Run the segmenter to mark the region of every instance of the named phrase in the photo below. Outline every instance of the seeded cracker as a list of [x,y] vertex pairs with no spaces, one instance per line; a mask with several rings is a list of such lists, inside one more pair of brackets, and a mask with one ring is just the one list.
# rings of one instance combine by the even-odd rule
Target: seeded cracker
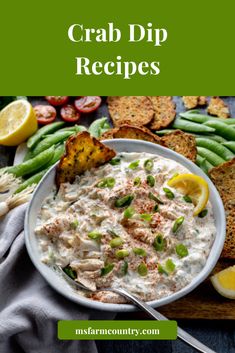
[[207,109],[207,112],[211,115],[217,116],[223,118],[229,118],[230,116],[229,108],[228,107],[221,98],[217,97],[212,97],[210,101],[209,105]]
[[166,128],[174,119],[176,115],[175,104],[173,101],[171,96],[148,96],[151,101],[153,105],[155,113],[154,117],[149,127],[153,130],[159,130],[162,128]]
[[196,145],[196,141],[194,136],[190,134],[182,132],[181,130],[177,130],[175,131],[167,134],[160,139],[165,143],[167,147],[181,154],[187,158],[194,162],[196,161],[197,152]]
[[187,109],[192,109],[198,107],[196,106],[201,106],[206,105],[207,101],[206,96],[183,96],[182,99],[184,104]]
[[235,158],[231,160],[211,169],[209,172],[211,178],[216,187],[219,192],[223,202],[226,214],[226,238],[223,251],[222,253],[222,257],[235,259]]
[[115,157],[116,153],[111,149],[103,144],[95,138],[91,136],[88,132],[84,131],[84,132],[79,133],[75,136],[71,136],[66,143],[66,152],[62,157],[57,167],[56,176],[56,183],[58,187],[63,183],[67,182],[72,183],[75,179],[76,175],[79,175],[92,168],[97,167],[105,163]]
[[161,138],[154,134],[148,129],[143,127],[141,128],[134,126],[127,125],[123,125],[120,127],[109,130],[102,135],[100,139],[102,140],[116,138],[120,138],[133,139],[142,140],[162,145],[164,145],[163,140],[162,142]]
[[143,96],[109,96],[108,99],[108,107],[111,118],[115,127],[118,127],[124,124],[127,124],[136,126],[140,126],[147,125],[152,120],[154,115],[154,111],[153,106],[151,102],[147,97]]

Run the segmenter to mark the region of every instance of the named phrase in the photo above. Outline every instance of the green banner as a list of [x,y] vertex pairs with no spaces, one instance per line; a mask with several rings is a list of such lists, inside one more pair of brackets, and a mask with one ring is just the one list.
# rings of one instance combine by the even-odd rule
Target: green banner
[[58,321],[58,338],[61,340],[175,340],[177,337],[177,325],[176,321],[159,321],[149,320],[137,321],[117,320],[113,321],[109,320],[75,320],[71,321]]

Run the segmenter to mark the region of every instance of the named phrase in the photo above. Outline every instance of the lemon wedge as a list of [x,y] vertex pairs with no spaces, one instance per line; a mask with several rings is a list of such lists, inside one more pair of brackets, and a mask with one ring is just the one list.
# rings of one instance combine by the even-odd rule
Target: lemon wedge
[[219,272],[213,276],[211,277],[211,281],[214,287],[218,293],[227,298],[234,299],[235,299],[235,266],[231,266],[226,269]]
[[202,177],[192,174],[179,174],[174,177],[168,181],[168,185],[176,189],[184,195],[186,195],[190,197],[192,201],[195,206],[194,212],[194,216],[197,216],[205,207],[208,201],[209,197],[209,188],[207,183]]
[[24,100],[16,100],[8,105],[0,111],[0,144],[7,146],[16,146],[24,141],[34,133],[37,129],[37,121],[32,105],[28,101]]

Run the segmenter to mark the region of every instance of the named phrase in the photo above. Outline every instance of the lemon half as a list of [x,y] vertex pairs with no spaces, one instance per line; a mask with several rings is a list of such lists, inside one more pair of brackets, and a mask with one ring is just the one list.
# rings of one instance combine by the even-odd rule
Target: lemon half
[[235,266],[231,266],[226,269],[219,272],[213,276],[211,277],[211,281],[214,287],[217,291],[219,293],[226,298],[235,299]]
[[8,105],[0,111],[0,144],[7,146],[16,146],[24,141],[34,133],[37,129],[37,120],[32,105],[28,101],[24,100],[16,100]]
[[189,196],[192,200],[192,201],[195,206],[194,212],[194,216],[197,216],[205,207],[208,201],[209,197],[209,188],[207,183],[202,177],[192,174],[181,174],[174,177],[168,181],[168,185],[176,189],[184,195],[185,195]]

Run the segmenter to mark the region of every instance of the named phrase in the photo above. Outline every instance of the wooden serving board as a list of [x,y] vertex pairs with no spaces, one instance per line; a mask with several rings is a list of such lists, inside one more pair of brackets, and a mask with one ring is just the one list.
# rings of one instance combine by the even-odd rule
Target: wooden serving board
[[[192,292],[186,296],[172,303],[159,308],[159,311],[167,317],[171,319],[209,319],[213,320],[222,319],[226,319],[230,320],[235,319],[235,300],[228,299],[224,298],[216,292],[211,283],[208,277],[203,283]],[[225,268],[234,265],[235,261],[230,260],[220,259],[212,273],[216,273]]]

